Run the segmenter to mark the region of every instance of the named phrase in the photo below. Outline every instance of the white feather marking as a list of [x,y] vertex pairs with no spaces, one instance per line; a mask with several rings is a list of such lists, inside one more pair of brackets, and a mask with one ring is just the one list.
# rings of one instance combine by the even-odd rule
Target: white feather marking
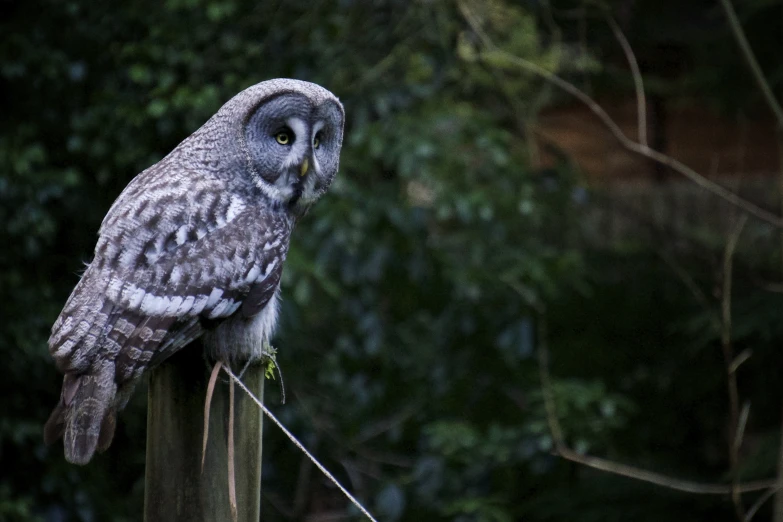
[[172,270],[170,274],[169,279],[172,284],[177,285],[180,283],[182,275],[182,270],[180,266],[175,266]]
[[140,309],[142,313],[149,315],[163,315],[172,305],[172,298],[165,296],[156,296],[151,294],[147,294],[142,301]]
[[176,296],[171,299],[169,305],[166,310],[165,313],[166,316],[174,316],[178,315],[178,310],[182,304],[184,298],[180,296]]
[[295,139],[292,148],[292,155],[302,157],[303,153],[308,147],[307,125],[304,121],[298,118],[289,118],[286,122],[287,124],[295,134]]
[[266,266],[264,272],[263,277],[266,278],[276,266],[278,261],[276,257]]
[[107,288],[106,293],[107,297],[111,300],[115,302],[119,301],[120,299],[122,288],[122,281],[118,278],[112,277]]
[[113,259],[117,256],[118,250],[118,245],[113,242],[108,242],[106,249],[103,255],[103,259]]
[[145,295],[145,291],[142,289],[135,286],[136,285],[129,284],[127,289],[122,293],[126,294],[130,294],[128,298],[128,307],[134,310],[138,308],[143,299]]
[[131,247],[129,247],[122,251],[119,257],[119,264],[126,267],[134,265],[139,253],[139,249]]
[[218,301],[223,295],[223,290],[218,288],[214,288],[210,294],[206,303],[205,308],[211,309],[216,305]]
[[231,315],[236,312],[239,307],[241,306],[242,302],[234,302],[228,309],[227,311],[227,315]]
[[259,264],[255,264],[250,270],[247,275],[245,279],[246,283],[251,283],[256,281],[261,271],[261,267]]
[[191,309],[191,315],[196,315],[202,312],[206,305],[208,300],[207,296],[201,295],[196,298],[194,303]]
[[177,230],[175,238],[177,245],[182,245],[186,242],[188,233],[188,225],[183,225]]
[[148,255],[148,258],[152,257],[152,258],[156,259],[159,257],[160,253],[164,251],[164,247],[167,237],[166,235],[160,234],[156,239],[154,243],[154,253],[152,256]]
[[231,307],[235,302],[231,299],[224,299],[217,305],[211,311],[208,316],[211,319],[226,315],[224,312]]
[[256,181],[256,185],[270,200],[283,202],[289,200],[294,190],[290,187],[285,187],[286,190],[282,190],[276,186],[269,183],[259,177]]
[[229,222],[233,221],[246,207],[244,201],[239,197],[235,196],[231,196],[230,203],[226,213],[226,221]]
[[195,300],[195,296],[187,296],[183,301],[181,305],[178,309],[176,313],[177,316],[181,316],[187,314],[191,310]]
[[275,241],[271,242],[266,242],[263,248],[264,251],[276,248],[281,244],[281,240],[282,239],[278,238]]
[[[275,329],[278,313],[278,290],[275,295],[257,315],[248,322],[241,316],[236,315],[220,324],[216,330],[207,333],[205,341],[213,356],[240,360],[245,359],[256,360],[260,359],[263,353],[264,342],[270,339]],[[225,311],[231,311],[238,304],[234,304]]]
[[[295,139],[288,155],[280,167],[284,171],[293,166],[300,165],[303,161],[309,145],[308,140],[306,123],[302,120],[298,118],[290,118],[285,121],[295,134]],[[277,179],[278,188],[280,183],[288,186],[288,181],[284,175]]]

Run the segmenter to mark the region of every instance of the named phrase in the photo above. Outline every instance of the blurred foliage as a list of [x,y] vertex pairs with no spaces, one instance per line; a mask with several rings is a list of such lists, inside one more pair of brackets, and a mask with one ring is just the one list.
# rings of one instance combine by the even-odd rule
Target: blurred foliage
[[[49,328],[90,257],[99,223],[115,197],[134,175],[161,158],[242,88],[271,77],[294,77],[324,84],[344,101],[348,120],[340,173],[332,189],[296,230],[283,281],[283,315],[276,346],[291,401],[278,405],[277,381],[268,381],[268,400],[277,414],[382,520],[590,520],[731,519],[724,498],[696,498],[585,470],[552,456],[535,356],[541,313],[546,313],[554,362],[554,393],[567,441],[574,448],[686,477],[724,480],[726,403],[717,334],[710,326],[717,308],[704,311],[655,254],[656,244],[600,252],[580,242],[580,222],[589,199],[570,166],[538,170],[531,156],[529,123],[553,95],[538,79],[480,62],[472,52],[475,42],[455,3],[430,1],[251,1],[181,0],[113,4],[50,0],[38,3],[0,2],[0,100],[0,243],[0,347],[5,358],[0,381],[0,520],[139,520],[143,495],[145,393],[141,389],[121,417],[112,448],[83,469],[64,463],[61,447],[44,448],[40,428],[57,399],[60,382],[45,348]],[[779,406],[777,387],[780,294],[759,293],[753,277],[767,274],[774,259],[742,254],[737,270],[735,323],[737,350],[752,346],[755,356],[742,367],[743,396],[752,400],[753,414],[748,433],[758,451],[748,455],[744,472],[750,478],[772,475]],[[611,35],[603,28],[586,47],[566,15],[554,31],[547,2],[474,2],[498,45],[551,71],[621,83],[615,66],[596,52]],[[304,519],[306,514],[352,509],[275,429],[265,430],[264,520]],[[682,262],[710,296],[721,245],[713,246]],[[705,66],[690,77],[707,78],[716,71]],[[640,40],[640,52],[654,48]]]

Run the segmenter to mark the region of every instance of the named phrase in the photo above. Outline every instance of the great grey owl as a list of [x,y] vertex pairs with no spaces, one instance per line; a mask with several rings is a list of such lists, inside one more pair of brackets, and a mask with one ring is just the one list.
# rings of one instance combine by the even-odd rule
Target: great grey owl
[[126,405],[138,380],[148,370],[202,335],[212,358],[229,362],[258,358],[276,325],[278,288],[293,225],[328,188],[337,172],[343,134],[344,110],[335,95],[317,85],[297,80],[275,79],[254,85],[232,98],[214,116],[164,158],[135,177],[116,200],[101,224],[94,256],[52,328],[48,348],[64,378],[60,400],[45,426],[44,437],[48,444],[63,436],[66,460],[79,464],[86,464],[96,451],[105,451],[113,438],[117,412]]

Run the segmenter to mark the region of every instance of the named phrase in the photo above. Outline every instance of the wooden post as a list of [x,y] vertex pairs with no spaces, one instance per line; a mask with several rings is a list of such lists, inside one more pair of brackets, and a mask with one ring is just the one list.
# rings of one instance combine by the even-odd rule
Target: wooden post
[[[232,520],[229,499],[227,448],[229,390],[226,373],[220,373],[212,399],[208,442],[203,474],[201,468],[205,398],[210,369],[203,360],[201,343],[194,343],[181,351],[153,371],[149,384],[144,515],[144,522],[199,522]],[[238,522],[258,522],[260,518],[262,429],[263,413],[241,389],[235,385],[234,434]],[[248,368],[243,377],[247,387],[263,401],[264,365],[257,364]]]

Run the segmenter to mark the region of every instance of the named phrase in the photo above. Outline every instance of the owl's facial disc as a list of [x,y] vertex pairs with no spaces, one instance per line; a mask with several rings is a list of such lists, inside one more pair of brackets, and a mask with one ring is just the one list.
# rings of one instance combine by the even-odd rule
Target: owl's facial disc
[[283,94],[262,104],[248,121],[245,132],[247,147],[254,173],[253,178],[254,184],[274,203],[300,213],[312,204],[328,187],[336,171],[342,134],[342,113],[332,102],[317,106],[300,94]]

